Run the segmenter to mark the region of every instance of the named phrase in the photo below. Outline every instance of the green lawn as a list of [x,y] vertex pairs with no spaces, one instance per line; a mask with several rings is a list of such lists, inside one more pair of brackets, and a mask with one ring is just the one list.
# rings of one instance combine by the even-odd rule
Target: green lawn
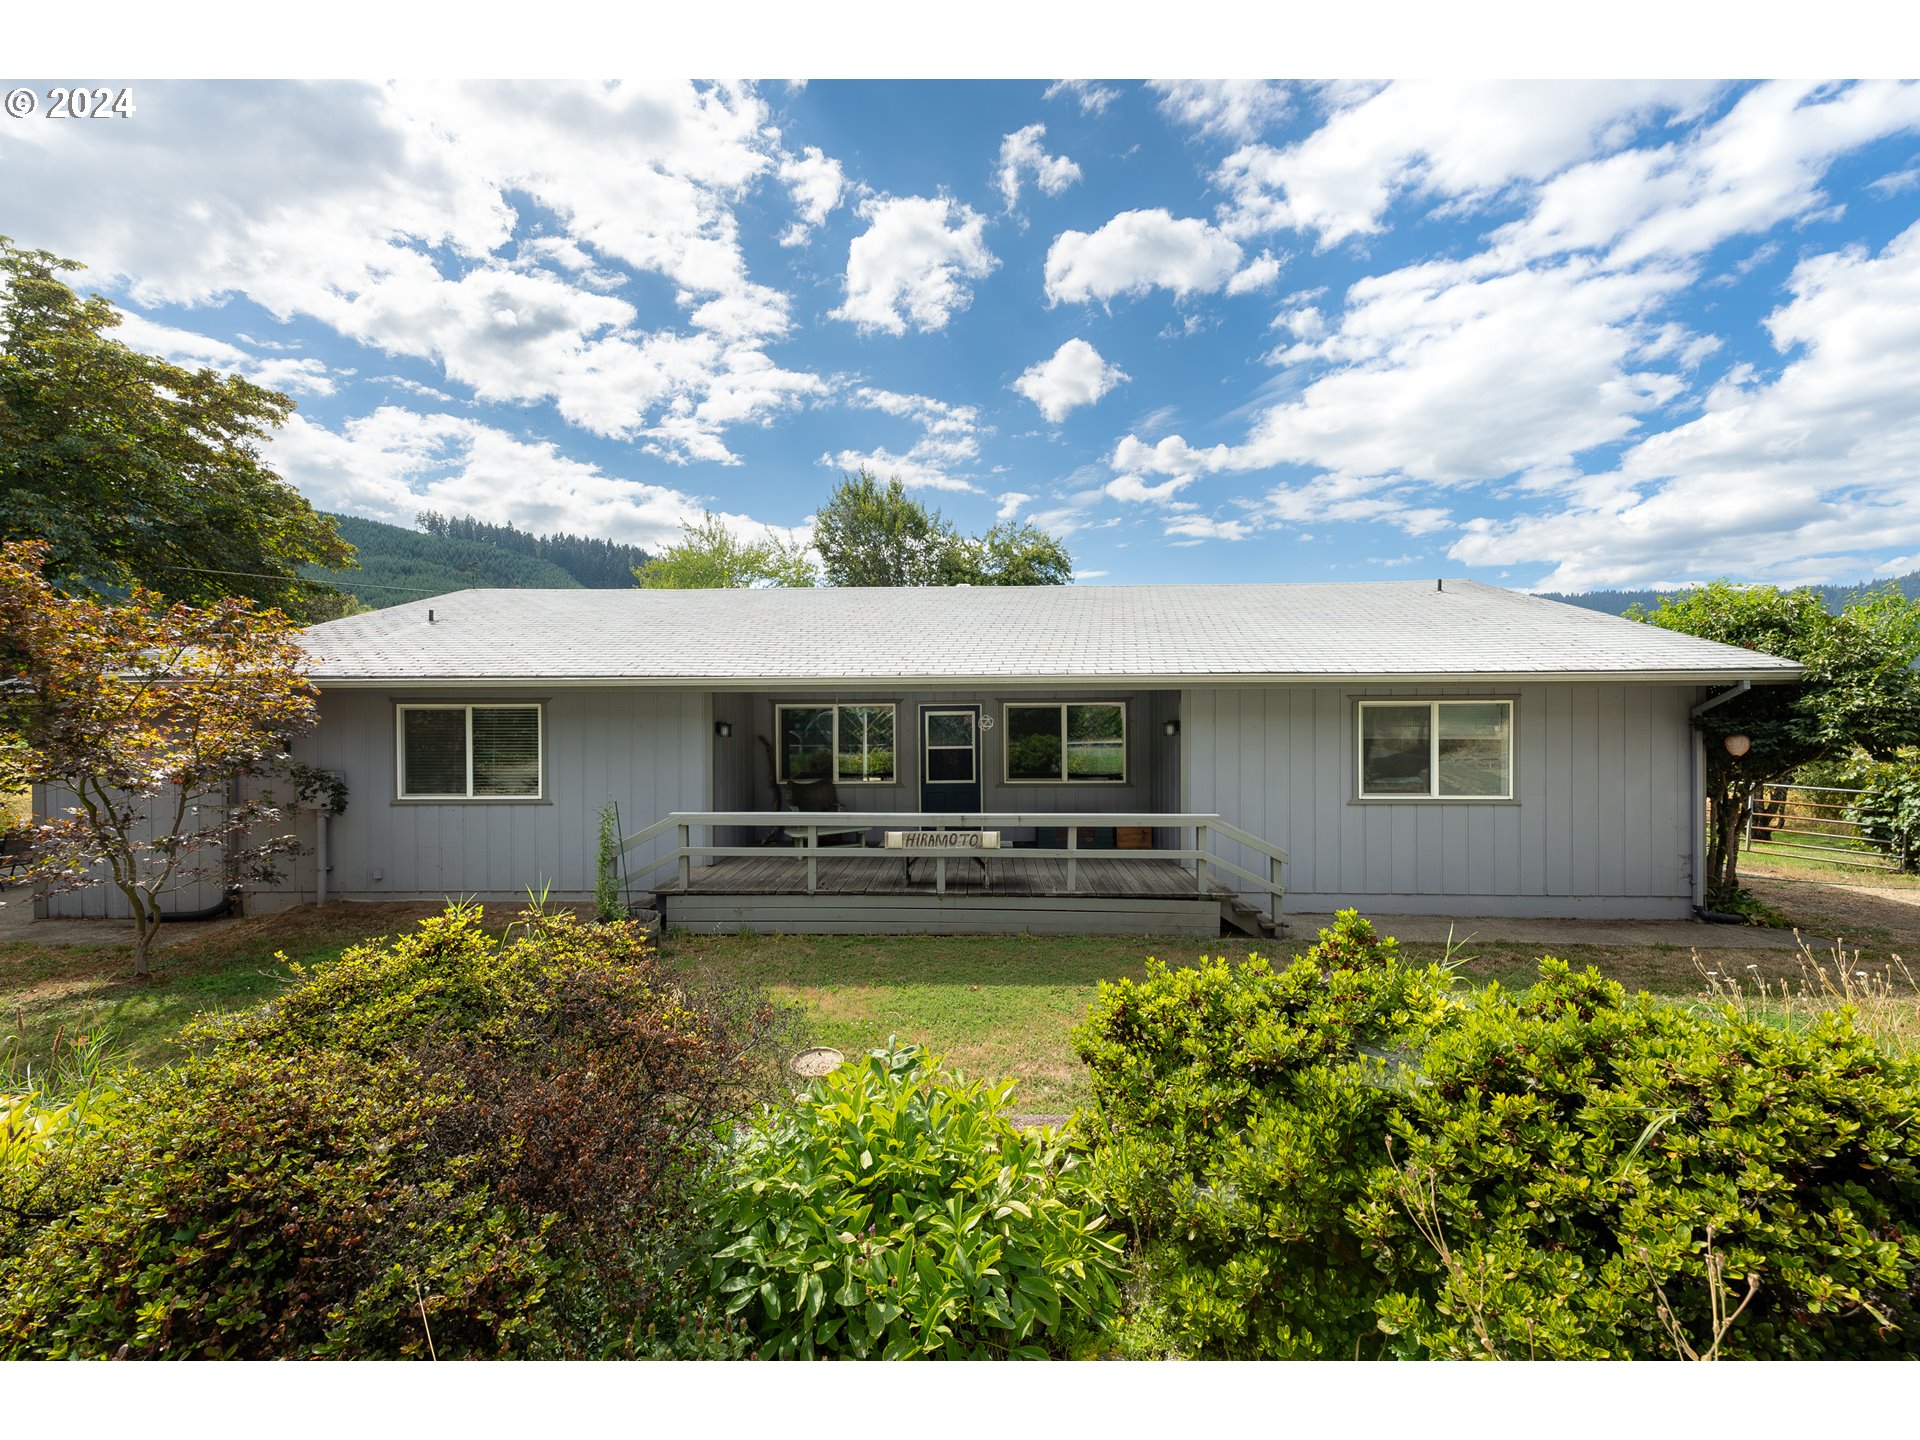
[[48,945],[20,942],[0,943],[0,1047],[14,1049],[18,1058],[42,1064],[58,1038],[107,1031],[131,1063],[148,1068],[184,1057],[179,1028],[195,1015],[250,1007],[270,998],[287,983],[287,972],[273,957],[278,950],[299,963],[320,964],[337,957],[348,946],[375,935],[389,933],[438,908],[421,905],[339,906],[316,912],[315,906],[212,929],[183,943],[153,952],[153,976],[143,981],[133,976],[130,944]]
[[[664,953],[696,975],[759,985],[804,1012],[805,1041],[857,1054],[896,1038],[926,1045],[972,1076],[1017,1079],[1016,1108],[1026,1113],[1063,1114],[1085,1099],[1085,1077],[1068,1040],[1102,980],[1141,975],[1149,955],[1172,964],[1191,963],[1203,954],[1239,959],[1257,951],[1281,962],[1313,942],[1310,935],[1269,942],[1126,937],[929,936],[835,937],[745,935],[712,937],[671,936]],[[353,942],[402,928],[435,907],[395,904],[310,907],[223,927],[156,954],[156,975],[146,982],[132,978],[128,947],[0,944],[0,1036],[19,1035],[29,1056],[45,1056],[57,1035],[110,1031],[134,1063],[151,1067],[183,1056],[178,1028],[196,1014],[258,1004],[286,983],[274,951],[307,964],[323,964]],[[1682,996],[1699,993],[1702,982],[1689,951],[1676,947],[1577,947],[1559,952],[1570,964],[1593,964],[1631,987]],[[1532,947],[1474,943],[1461,972],[1469,982],[1525,987],[1536,972]],[[1754,962],[1771,978],[1798,973],[1795,957],[1778,952],[1720,951],[1713,958],[1724,974],[1745,974]],[[1439,959],[1444,946],[1407,945],[1416,958]]]
[[[1239,959],[1258,952],[1280,963],[1313,943],[1313,935],[1266,942],[1130,937],[922,936],[870,937],[746,936],[670,936],[666,952],[700,974],[755,983],[805,1011],[807,1041],[858,1054],[895,1038],[925,1045],[971,1076],[1017,1078],[1016,1108],[1029,1112],[1057,1115],[1086,1099],[1084,1071],[1073,1053],[1068,1035],[1094,997],[1099,980],[1141,976],[1149,955],[1171,964],[1191,963],[1204,954]],[[1678,995],[1699,993],[1702,983],[1689,951],[1675,947],[1563,946],[1559,956],[1577,967],[1591,963],[1633,988]],[[1537,954],[1526,946],[1477,944],[1465,948],[1465,981],[1525,988],[1537,973]],[[1771,978],[1798,970],[1790,954],[1720,951],[1724,964],[1758,963]],[[1443,944],[1406,945],[1409,956],[1442,959]]]

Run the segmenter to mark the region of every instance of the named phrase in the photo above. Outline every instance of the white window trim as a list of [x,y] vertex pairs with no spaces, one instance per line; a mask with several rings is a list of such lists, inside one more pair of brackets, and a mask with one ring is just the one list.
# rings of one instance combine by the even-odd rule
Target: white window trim
[[[1121,700],[1092,699],[1063,701],[1011,701],[1002,703],[1002,757],[1003,783],[1012,786],[1078,785],[1108,786],[1128,784],[1130,775],[1128,702]],[[1121,717],[1120,746],[1123,772],[1117,777],[1073,777],[1066,774],[1068,750],[1066,709],[1071,705],[1100,705],[1119,709]],[[1016,709],[1059,709],[1062,779],[1015,778],[1010,773],[1012,738],[1010,711]]]
[[[973,706],[923,706],[920,712],[922,760],[922,784],[949,785],[977,785],[980,781],[978,752],[980,742],[979,709]],[[934,743],[930,737],[930,722],[935,716],[964,715],[972,724],[973,738],[965,744]],[[969,758],[969,775],[963,778],[931,779],[930,751],[948,750],[965,752]]]
[[[544,755],[545,737],[544,706],[538,702],[482,702],[461,703],[404,703],[395,706],[396,746],[396,799],[404,801],[453,801],[487,803],[525,802],[544,799]],[[476,795],[473,789],[473,711],[478,708],[533,710],[536,716],[536,791],[525,795]],[[444,794],[408,793],[406,778],[406,744],[405,717],[409,711],[465,711],[466,792]]]
[[[1357,700],[1355,711],[1355,797],[1366,802],[1461,803],[1511,802],[1514,798],[1516,755],[1516,720],[1514,699],[1495,696],[1464,696],[1447,698],[1383,697]],[[1504,792],[1494,795],[1442,795],[1438,789],[1440,781],[1439,748],[1440,740],[1439,707],[1451,705],[1484,705],[1499,704],[1507,709]],[[1425,705],[1429,710],[1429,790],[1425,792],[1368,792],[1365,788],[1365,740],[1364,713],[1370,708],[1411,708]]]
[[[776,703],[774,707],[775,753],[776,779],[781,784],[788,783],[782,715],[788,710],[801,709],[811,710],[828,709],[832,711],[830,773],[830,782],[836,785],[894,785],[900,783],[900,764],[897,705],[891,701],[848,701],[844,702],[798,702]],[[838,771],[841,711],[848,708],[885,709],[891,714],[895,738],[894,751],[895,756],[894,773],[890,776],[864,776],[856,778],[842,778]]]

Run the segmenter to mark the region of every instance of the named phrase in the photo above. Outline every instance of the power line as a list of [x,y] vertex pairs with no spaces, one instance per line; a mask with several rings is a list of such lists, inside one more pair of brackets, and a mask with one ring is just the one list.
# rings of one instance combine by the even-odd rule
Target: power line
[[[279,575],[254,572],[243,572],[182,565],[162,565],[157,568],[240,578],[257,578],[285,581],[296,581],[331,588],[344,588],[326,582],[296,575]],[[402,587],[364,582],[355,582],[355,588],[370,588],[432,596],[445,592],[419,587]]]

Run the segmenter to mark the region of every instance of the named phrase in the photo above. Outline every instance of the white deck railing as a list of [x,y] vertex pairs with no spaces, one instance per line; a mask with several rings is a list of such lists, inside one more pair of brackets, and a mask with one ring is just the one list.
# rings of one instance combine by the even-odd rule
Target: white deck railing
[[[1165,813],[994,812],[938,813],[912,812],[733,811],[725,812],[676,812],[628,838],[621,847],[623,857],[672,832],[677,845],[628,872],[628,879],[637,879],[676,862],[683,891],[690,887],[695,858],[768,858],[768,846],[728,846],[694,843],[694,830],[721,827],[750,827],[784,831],[804,854],[808,894],[817,893],[821,833],[893,829],[931,831],[1065,828],[1065,848],[1021,847],[998,851],[916,852],[913,857],[936,861],[936,893],[946,892],[946,862],[952,858],[1065,859],[1067,890],[1079,889],[1079,861],[1100,859],[1165,860],[1193,864],[1198,896],[1212,895],[1211,874],[1216,870],[1272,897],[1272,916],[1279,917],[1287,852],[1213,814]],[[1078,831],[1083,827],[1141,827],[1179,831],[1182,843],[1172,848],[1151,847],[1092,852],[1078,847]],[[827,852],[830,859],[900,862],[907,852],[862,846],[835,846]],[[1266,858],[1267,874],[1263,877],[1222,856],[1214,847],[1217,841],[1231,842]]]

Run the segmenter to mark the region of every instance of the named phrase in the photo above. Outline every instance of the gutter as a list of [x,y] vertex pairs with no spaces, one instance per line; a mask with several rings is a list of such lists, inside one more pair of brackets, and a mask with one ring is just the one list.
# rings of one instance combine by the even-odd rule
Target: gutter
[[385,676],[308,674],[307,681],[322,690],[528,688],[555,689],[661,688],[748,691],[772,689],[835,691],[855,687],[887,687],[1180,688],[1206,686],[1312,685],[1519,684],[1566,682],[1731,685],[1749,689],[1753,683],[1789,682],[1800,677],[1803,668],[1796,665],[1746,671],[1660,670],[1426,672],[1193,672],[1142,674],[1076,674],[1001,672],[990,674],[886,674],[730,676],[602,676],[397,674]]
[[[1696,724],[1693,728],[1693,744],[1690,754],[1693,841],[1692,850],[1692,909],[1697,918],[1720,923],[1745,923],[1746,917],[1708,910],[1705,906],[1704,858],[1706,847],[1706,810],[1704,788],[1705,762],[1705,739]],[[1690,721],[1697,721],[1703,714],[1749,691],[1753,685],[1749,679],[1742,679],[1730,688],[1691,707],[1689,711]]]

